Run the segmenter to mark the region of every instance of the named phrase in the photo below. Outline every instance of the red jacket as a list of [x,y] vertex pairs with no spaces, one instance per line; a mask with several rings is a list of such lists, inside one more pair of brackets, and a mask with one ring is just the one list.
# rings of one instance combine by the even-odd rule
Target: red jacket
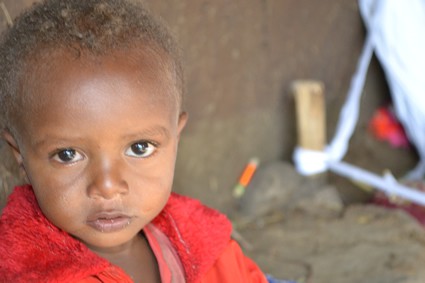
[[[122,269],[110,263],[89,250],[86,246],[55,226],[46,219],[39,208],[30,185],[16,188],[9,198],[8,205],[4,208],[0,223],[0,282],[132,282]],[[230,239],[231,229],[231,224],[225,216],[214,210],[204,206],[198,201],[176,194],[172,194],[166,206],[160,214],[154,219],[153,224],[167,236],[176,250],[184,268],[186,283],[195,282],[208,283],[212,282],[253,283],[267,282],[266,278],[254,262],[244,256],[237,243]]]

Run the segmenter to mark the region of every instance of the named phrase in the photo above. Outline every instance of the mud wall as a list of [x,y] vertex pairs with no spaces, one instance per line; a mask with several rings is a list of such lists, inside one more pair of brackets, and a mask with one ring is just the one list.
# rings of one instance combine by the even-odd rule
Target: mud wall
[[[293,80],[306,78],[322,80],[326,88],[326,97],[328,138],[332,137],[339,113],[363,43],[364,31],[355,1],[324,0],[320,1],[304,0],[251,0],[247,1],[203,0],[180,0],[158,1],[145,1],[154,13],[160,15],[176,35],[183,49],[187,79],[187,93],[186,108],[190,115],[190,121],[182,137],[176,170],[175,190],[199,199],[226,212],[233,203],[231,191],[247,161],[255,155],[263,162],[280,159],[289,161],[296,142],[294,102],[288,87]],[[398,165],[387,164],[389,159],[370,154],[376,145],[365,138],[366,124],[376,106],[389,99],[382,72],[375,60],[371,68],[362,105],[361,120],[348,157],[363,166],[372,167],[392,166],[396,172],[401,172],[413,164],[415,157],[409,153],[388,151]],[[3,145],[0,159],[5,166],[4,188],[15,181],[16,168],[9,169],[10,163]],[[12,18],[24,7],[30,5],[31,0],[3,0]],[[5,16],[0,12],[0,31],[6,27]]]

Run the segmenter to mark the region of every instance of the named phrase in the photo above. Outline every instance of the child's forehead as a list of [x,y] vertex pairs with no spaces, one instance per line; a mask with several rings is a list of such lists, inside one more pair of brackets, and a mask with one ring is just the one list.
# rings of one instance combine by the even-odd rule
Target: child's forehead
[[21,81],[22,93],[32,96],[36,95],[36,90],[47,88],[57,80],[64,81],[69,76],[87,76],[94,77],[107,72],[111,75],[123,75],[130,76],[137,79],[142,83],[148,80],[153,83],[169,88],[167,91],[179,97],[180,95],[170,61],[164,52],[150,48],[133,48],[129,49],[112,50],[103,54],[95,54],[85,51],[70,49],[46,49],[43,53],[28,60],[28,64],[24,75]]
[[169,56],[166,53],[159,49],[147,46],[136,46],[133,48],[112,49],[102,53],[94,53],[90,51],[78,48],[65,48],[52,46],[54,47],[44,47],[27,57],[27,66],[25,71],[29,76],[28,72],[40,71],[45,72],[62,70],[67,68],[71,65],[80,68],[90,69],[95,69],[100,66],[107,65],[111,63],[121,63],[114,66],[120,68],[120,64],[124,67],[132,67],[137,71],[141,71],[147,67],[154,71],[166,71],[171,63]]
[[[30,65],[27,71],[28,74],[22,82],[21,101],[21,111],[26,112],[27,118],[38,111],[27,111],[41,108],[44,101],[58,97],[65,100],[71,92],[63,91],[67,89],[76,88],[80,85],[96,87],[95,80],[107,80],[113,81],[116,80],[126,81],[135,86],[146,89],[147,84],[149,86],[157,100],[170,105],[177,109],[180,109],[180,100],[179,93],[172,75],[165,65],[163,57],[159,54],[155,54],[152,50],[136,51],[117,51],[95,56],[91,54],[81,53],[77,56],[68,50],[57,50],[49,53],[48,61],[44,61],[44,56],[38,57],[38,60],[31,60]],[[117,97],[123,94],[117,92]]]
[[[120,107],[121,111],[127,112],[125,109],[133,109],[133,112],[144,111],[155,108],[168,117],[177,117],[179,106],[174,84],[167,76],[160,63],[152,56],[136,54],[122,54],[116,53],[99,57],[95,57],[87,55],[82,55],[76,58],[72,54],[66,53],[51,54],[51,61],[46,65],[40,65],[33,70],[34,72],[25,83],[27,89],[23,91],[25,98],[22,102],[20,110],[22,116],[17,118],[20,129],[26,129],[31,124],[35,128],[40,115],[58,121],[63,117],[71,118],[76,116],[81,117],[99,117],[113,108]],[[94,112],[99,114],[92,116]],[[121,115],[113,115],[118,118]],[[61,113],[66,111],[70,113]]]

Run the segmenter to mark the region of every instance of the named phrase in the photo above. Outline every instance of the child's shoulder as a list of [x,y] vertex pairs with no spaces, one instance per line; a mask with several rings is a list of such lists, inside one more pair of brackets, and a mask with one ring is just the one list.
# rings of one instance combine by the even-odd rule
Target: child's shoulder
[[214,233],[210,230],[220,229],[219,234],[228,237],[230,237],[232,226],[227,216],[218,211],[203,204],[199,200],[195,199],[175,193],[172,193],[163,211],[155,218],[153,222],[156,226],[174,228],[178,226],[179,230],[201,233],[207,232],[209,234]]
[[[194,227],[190,227],[190,229],[202,230],[207,229],[209,230],[220,227],[224,233],[230,235],[232,227],[230,222],[227,216],[215,209],[209,207],[205,205],[198,200],[185,196],[176,193],[172,193],[163,211],[158,218],[164,220],[171,217],[179,226],[194,225]],[[156,220],[157,222],[158,216]]]
[[194,213],[207,214],[204,216],[219,217],[224,217],[227,219],[225,215],[221,213],[217,210],[207,206],[207,205],[203,204],[200,200],[196,199],[173,192],[170,197],[166,206],[165,209],[175,209],[181,211],[185,211],[189,213]]
[[208,271],[220,255],[226,248],[229,243],[232,229],[231,223],[225,215],[215,210],[204,205],[198,200],[177,194],[173,193],[163,211],[154,219],[153,224],[163,232],[168,237],[175,247],[185,267],[185,271],[188,281],[195,282],[197,278]]

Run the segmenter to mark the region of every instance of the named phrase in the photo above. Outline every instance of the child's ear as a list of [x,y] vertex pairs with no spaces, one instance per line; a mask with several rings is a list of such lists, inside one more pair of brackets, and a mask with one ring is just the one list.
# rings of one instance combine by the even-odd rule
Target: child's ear
[[178,119],[178,138],[180,138],[180,135],[186,124],[188,119],[188,113],[186,112],[181,112]]
[[23,160],[18,144],[16,140],[13,136],[9,131],[5,130],[2,134],[3,137],[6,141],[10,147],[15,158],[20,167],[24,166],[23,165]]
[[6,141],[10,147],[15,158],[19,166],[19,169],[21,176],[26,183],[29,183],[28,175],[27,175],[23,162],[23,158],[16,140],[10,132],[6,130],[2,134],[3,137]]

